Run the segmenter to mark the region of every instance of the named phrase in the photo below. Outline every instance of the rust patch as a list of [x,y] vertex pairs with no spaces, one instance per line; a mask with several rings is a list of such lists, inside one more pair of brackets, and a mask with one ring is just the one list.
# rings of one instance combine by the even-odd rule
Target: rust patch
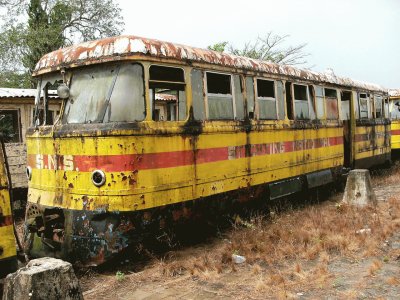
[[163,59],[179,60],[185,62],[194,62],[233,68],[258,72],[263,72],[318,82],[335,84],[359,88],[372,91],[378,91],[386,93],[387,89],[379,85],[353,80],[349,78],[339,77],[332,73],[321,73],[308,70],[299,69],[288,65],[280,65],[275,63],[257,60],[249,58],[198,48],[151,39],[134,36],[118,36],[92,41],[82,43],[54,51],[43,56],[37,64],[33,73],[34,76],[68,67],[113,61],[119,61],[129,56],[138,55]]

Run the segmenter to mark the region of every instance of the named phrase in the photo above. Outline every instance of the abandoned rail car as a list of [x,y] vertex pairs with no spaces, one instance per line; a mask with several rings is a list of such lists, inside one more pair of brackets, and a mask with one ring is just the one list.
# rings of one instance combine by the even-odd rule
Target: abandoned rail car
[[60,118],[56,124],[36,123],[28,130],[27,139],[29,191],[26,217],[28,250],[32,256],[49,255],[94,264],[101,263],[136,241],[136,237],[149,228],[162,228],[171,222],[193,217],[193,210],[204,203],[217,206],[226,200],[215,196],[234,191],[241,195],[238,199],[250,200],[252,194],[265,189],[265,198],[277,198],[308,188],[314,188],[333,181],[342,174],[343,168],[370,166],[390,161],[390,122],[387,109],[388,91],[380,86],[337,77],[333,74],[318,73],[232,55],[134,36],[123,36],[83,43],[47,54],[38,62],[34,75],[38,80],[38,92],[44,95],[42,104],[38,95],[37,106],[48,107],[48,90],[57,87],[60,97],[64,99]]
[[392,150],[397,151],[400,149],[400,89],[392,89],[390,90],[389,91],[389,96],[390,102],[389,106],[391,123],[391,144]]

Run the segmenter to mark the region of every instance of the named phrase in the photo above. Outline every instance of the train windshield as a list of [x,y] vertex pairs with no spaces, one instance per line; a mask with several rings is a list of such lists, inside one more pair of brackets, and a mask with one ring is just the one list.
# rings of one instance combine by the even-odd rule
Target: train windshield
[[69,97],[66,101],[63,117],[63,123],[74,124],[112,122],[121,122],[140,121],[145,118],[144,84],[143,77],[143,69],[141,65],[136,63],[133,64],[128,63],[117,65],[107,65],[87,67],[79,70],[73,71],[70,80],[70,93]]

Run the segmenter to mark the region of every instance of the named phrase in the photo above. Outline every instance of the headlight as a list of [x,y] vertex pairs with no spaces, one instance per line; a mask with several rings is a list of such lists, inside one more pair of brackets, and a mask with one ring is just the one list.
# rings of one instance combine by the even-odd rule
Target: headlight
[[94,170],[91,177],[92,181],[95,186],[99,187],[103,185],[104,185],[105,181],[106,181],[106,177],[104,172],[100,170]]

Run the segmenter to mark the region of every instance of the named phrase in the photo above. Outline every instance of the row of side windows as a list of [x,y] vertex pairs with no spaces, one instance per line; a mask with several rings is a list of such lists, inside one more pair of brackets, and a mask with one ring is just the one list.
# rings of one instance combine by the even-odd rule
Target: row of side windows
[[[314,85],[310,85],[269,79],[192,69],[191,76],[193,107],[194,118],[198,120],[241,120],[245,118],[244,99],[246,95],[247,110],[249,118],[255,118],[261,120],[285,120],[285,104],[287,118],[301,120],[319,119],[336,120],[340,117],[345,120],[350,118],[350,100],[355,92],[341,90]],[[186,89],[184,71],[180,68],[151,65],[149,71],[149,84],[152,119],[156,121],[168,121],[185,120],[187,115],[186,106]],[[380,118],[388,114],[384,112],[385,101],[382,96],[376,95],[372,97],[366,93],[357,93],[356,118]],[[339,115],[339,99],[341,99],[341,112]]]

